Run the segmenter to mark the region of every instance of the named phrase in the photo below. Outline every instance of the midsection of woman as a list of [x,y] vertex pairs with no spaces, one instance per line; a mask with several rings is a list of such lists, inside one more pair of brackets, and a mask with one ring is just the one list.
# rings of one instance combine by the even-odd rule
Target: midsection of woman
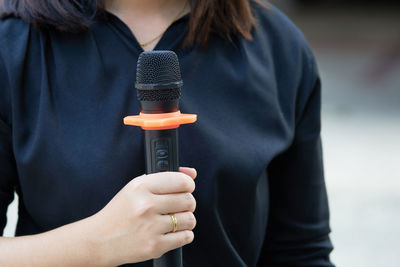
[[[159,50],[174,50],[179,57],[184,84],[180,106],[181,112],[198,113],[198,123],[180,128],[180,165],[195,167],[199,173],[194,194],[197,201],[195,239],[193,243],[183,248],[184,266],[252,266],[285,262],[289,265],[298,262],[314,263],[318,266],[331,266],[327,257],[331,248],[328,235],[329,231],[326,197],[321,164],[319,130],[319,80],[312,54],[301,34],[279,11],[272,7],[268,10],[255,6],[255,12],[259,25],[253,32],[253,41],[238,37],[229,42],[212,34],[207,47],[183,45],[190,15],[185,15],[172,24],[153,48]],[[18,179],[13,181],[20,197],[17,235],[29,235],[44,232],[93,215],[105,206],[131,179],[144,173],[143,141],[141,129],[122,125],[122,117],[140,112],[134,87],[136,60],[143,49],[138,43],[146,41],[151,35],[135,32],[135,27],[111,7],[109,12],[104,12],[86,32],[69,33],[52,30],[40,31],[14,17],[0,21],[0,38],[0,78],[6,77],[10,86],[9,95],[2,91],[2,123],[12,125],[12,145]],[[306,249],[310,243],[313,247],[311,255]],[[144,262],[142,266],[151,266],[151,262]]]

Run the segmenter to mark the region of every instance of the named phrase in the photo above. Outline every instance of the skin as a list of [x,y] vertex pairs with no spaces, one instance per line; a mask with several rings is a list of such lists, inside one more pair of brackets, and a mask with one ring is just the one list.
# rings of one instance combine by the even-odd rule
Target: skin
[[[0,237],[0,266],[113,266],[144,261],[159,257],[166,252],[193,242],[194,235],[192,231],[196,224],[196,220],[193,214],[196,202],[192,194],[195,187],[196,170],[191,168],[180,168],[180,172],[167,172],[141,176],[134,179],[123,188],[102,210],[90,217],[41,234],[10,238]],[[184,5],[184,0],[111,0],[106,2],[106,9],[126,23],[139,42],[147,42],[165,30],[180,11]],[[173,224],[169,213],[175,213],[178,223],[178,231],[172,234]],[[157,45],[157,40],[145,49],[151,50]],[[185,13],[190,11],[189,5]]]
[[[41,234],[12,238],[0,237],[0,266],[113,266],[144,261],[159,257],[167,251],[192,243],[194,236],[192,231],[196,224],[196,220],[193,214],[197,203],[191,193],[195,190],[194,180],[197,175],[196,170],[191,168],[180,168],[180,172],[167,172],[141,176],[134,179],[123,188],[101,211],[90,217]],[[178,232],[172,233],[173,225],[169,213],[175,213],[178,223]]]
[[[140,0],[109,0],[105,2],[106,11],[107,10],[118,17],[128,26],[139,43],[144,43],[152,39],[166,30],[185,5],[185,0],[148,0],[144,1]],[[152,43],[144,48],[145,51],[153,50],[160,39],[159,38]],[[182,16],[190,12],[190,5],[187,5],[182,15]]]

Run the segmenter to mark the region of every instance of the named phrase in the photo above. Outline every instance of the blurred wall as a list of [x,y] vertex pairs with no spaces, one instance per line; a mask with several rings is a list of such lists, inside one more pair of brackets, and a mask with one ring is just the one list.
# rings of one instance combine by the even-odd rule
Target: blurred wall
[[[302,30],[312,46],[318,63],[323,85],[322,110],[322,132],[326,180],[331,210],[331,237],[335,247],[332,257],[333,262],[339,267],[374,267],[378,266],[393,267],[400,266],[399,246],[400,232],[400,71],[400,9],[398,1],[287,1],[281,0],[273,2],[283,9]],[[300,5],[299,2],[308,2],[308,5]]]

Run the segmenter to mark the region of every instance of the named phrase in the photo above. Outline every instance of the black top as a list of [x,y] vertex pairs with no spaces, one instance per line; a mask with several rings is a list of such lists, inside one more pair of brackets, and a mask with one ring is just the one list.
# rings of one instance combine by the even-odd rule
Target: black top
[[[197,200],[195,239],[193,243],[183,248],[184,266],[332,266],[328,258],[332,247],[329,237],[329,213],[323,173],[320,134],[320,84],[313,56],[302,34],[284,15],[274,8],[267,10],[259,8],[255,12],[260,25],[254,32],[254,41],[237,38],[231,43],[212,35],[208,49],[181,47],[188,23],[188,15],[178,20],[165,33],[155,49],[174,50],[179,57],[184,85],[182,89],[181,112],[198,114],[198,123],[180,127],[180,166],[194,166],[198,171],[197,186],[194,195]],[[141,49],[128,27],[115,16],[107,13],[106,17],[98,18],[89,31],[77,34],[38,30],[16,18],[0,19],[0,229],[4,228],[7,206],[12,201],[14,189],[19,195],[19,216],[16,235],[25,235],[43,232],[92,215],[104,207],[119,190],[133,178],[144,173],[143,133],[140,128],[123,126],[123,116],[139,114],[139,107],[134,86],[136,62]],[[136,266],[151,266],[150,261]]]

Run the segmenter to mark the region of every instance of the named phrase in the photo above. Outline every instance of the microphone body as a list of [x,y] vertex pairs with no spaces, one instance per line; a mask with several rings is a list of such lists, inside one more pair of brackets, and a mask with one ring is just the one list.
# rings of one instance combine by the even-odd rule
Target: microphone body
[[[145,145],[146,167],[146,174],[155,173],[165,171],[179,171],[178,146],[178,128],[173,129],[161,130],[145,130]],[[153,260],[153,267],[182,267],[182,248],[179,248],[168,252],[159,258]]]
[[178,141],[178,129],[158,130],[145,130],[145,140],[146,170],[146,174],[155,173],[165,171],[179,171]]
[[[127,125],[140,126],[144,130],[145,144],[146,174],[168,171],[179,171],[178,136],[178,129],[181,124],[193,123],[197,120],[197,116],[193,114],[180,114],[179,107],[180,90],[183,84],[181,78],[179,64],[177,56],[173,51],[151,51],[142,53],[139,57],[137,66],[136,87],[141,110],[140,115],[124,117],[124,123]],[[178,248],[167,253],[153,261],[155,267],[182,267],[182,248]]]

